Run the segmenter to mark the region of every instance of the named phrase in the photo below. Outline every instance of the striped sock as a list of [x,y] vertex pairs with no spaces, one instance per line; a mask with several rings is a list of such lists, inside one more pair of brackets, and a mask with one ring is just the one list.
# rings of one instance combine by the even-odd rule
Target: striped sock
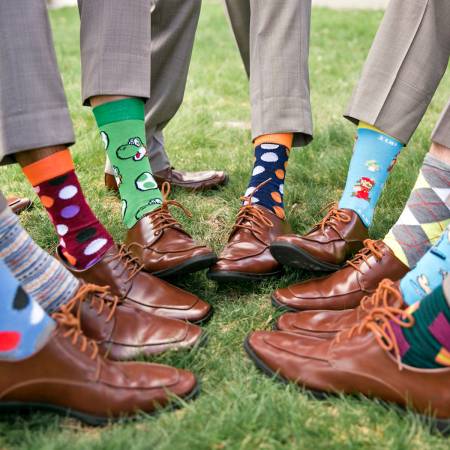
[[404,264],[411,268],[415,266],[420,259],[439,239],[443,231],[450,222],[450,166],[428,154],[425,159],[416,183],[401,215],[384,239],[384,242]]
[[0,257],[26,292],[44,308],[47,312],[51,313],[58,309],[60,305],[67,303],[75,294],[79,287],[79,281],[56,260],[38,246],[21,226],[18,219],[8,208],[0,213]]
[[414,324],[410,327],[405,327],[395,324],[391,324],[398,344],[401,358],[403,363],[411,366],[430,369],[450,366],[450,310],[448,302],[445,297],[442,285],[428,295],[420,302],[411,307],[407,312],[413,316]]

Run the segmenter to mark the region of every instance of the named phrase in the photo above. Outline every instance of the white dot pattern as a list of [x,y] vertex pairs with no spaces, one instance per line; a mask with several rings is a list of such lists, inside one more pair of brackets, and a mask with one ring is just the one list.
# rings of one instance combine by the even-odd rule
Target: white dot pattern
[[108,243],[107,239],[101,238],[100,239],[96,239],[89,244],[84,251],[84,254],[88,256],[93,254],[97,252]]
[[265,162],[274,162],[278,161],[278,157],[276,153],[272,152],[266,152],[261,156],[261,160]]
[[78,191],[77,187],[73,185],[69,185],[60,190],[58,195],[60,199],[66,200],[69,199],[73,198],[77,193]]
[[63,224],[58,224],[56,227],[57,232],[59,236],[63,236],[67,234],[68,230],[69,230],[67,226]]

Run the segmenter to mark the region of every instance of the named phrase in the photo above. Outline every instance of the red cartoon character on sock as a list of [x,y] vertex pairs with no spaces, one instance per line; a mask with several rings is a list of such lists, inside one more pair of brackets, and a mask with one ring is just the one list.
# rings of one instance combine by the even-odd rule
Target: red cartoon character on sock
[[372,179],[367,177],[361,177],[355,185],[353,189],[353,191],[352,196],[361,199],[368,201],[370,201],[370,193],[373,188],[375,185],[375,180]]

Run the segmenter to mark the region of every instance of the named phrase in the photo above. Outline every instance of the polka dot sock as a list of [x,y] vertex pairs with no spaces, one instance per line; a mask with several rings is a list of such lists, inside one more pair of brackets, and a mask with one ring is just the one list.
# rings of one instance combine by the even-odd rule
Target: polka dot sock
[[[66,268],[37,245],[21,226],[18,217],[8,208],[0,212],[0,257],[25,291],[49,313],[56,311],[60,306],[66,303],[75,295],[79,288],[79,282]],[[3,296],[3,284],[0,284],[0,290]]]
[[4,262],[0,259],[0,284],[2,287],[2,300],[0,303],[0,360],[13,361],[22,360],[31,356],[42,348],[46,343],[55,327],[53,320],[47,315],[39,304],[27,294],[20,284],[12,274]]
[[260,187],[251,199],[251,203],[260,205],[265,207],[274,213],[281,219],[285,219],[284,203],[283,199],[285,174],[290,150],[287,146],[275,143],[263,143],[255,147],[255,161],[250,181],[247,189],[245,193],[246,197],[250,196],[261,183],[266,183]]
[[59,244],[60,252],[73,267],[82,270],[90,267],[100,260],[105,253],[113,244],[113,239],[95,216],[86,201],[74,170],[73,162],[69,150],[63,150],[23,168],[25,174],[33,186],[43,205],[46,209],[60,239]]

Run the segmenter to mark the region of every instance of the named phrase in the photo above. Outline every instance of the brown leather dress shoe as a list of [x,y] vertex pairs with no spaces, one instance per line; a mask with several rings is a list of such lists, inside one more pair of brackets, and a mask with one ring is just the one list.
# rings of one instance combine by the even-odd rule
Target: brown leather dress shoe
[[401,279],[409,270],[392,252],[388,246],[381,241],[365,240],[363,249],[351,260],[347,261],[346,266],[342,269],[326,277],[295,284],[286,288],[276,290],[272,296],[273,306],[293,311],[318,310],[340,310],[356,308],[364,296],[372,294],[383,279],[388,278],[394,281]]
[[158,354],[170,350],[177,350],[191,348],[200,342],[202,335],[201,328],[187,322],[166,318],[133,308],[128,306],[116,296],[110,295],[108,287],[100,287],[95,285],[82,283],[81,287],[73,299],[60,309],[69,312],[77,316],[80,320],[81,328],[87,337],[95,340],[102,354],[111,359],[118,360],[125,360],[134,359],[139,356],[148,356]]
[[361,321],[376,308],[385,307],[393,307],[402,310],[405,306],[401,295],[398,289],[398,284],[386,279],[381,281],[378,288],[372,296],[364,297],[357,308],[338,311],[305,311],[293,313],[286,313],[279,317],[274,328],[283,331],[297,333],[303,335],[313,336],[322,339],[329,339],[333,338],[340,332],[350,328]]
[[24,197],[24,198],[12,196],[11,196],[7,198],[7,200],[8,206],[11,208],[14,213],[18,215],[19,214],[27,209],[32,205],[32,201],[29,199]]
[[142,271],[142,266],[128,251],[125,246],[118,247],[114,244],[99,262],[85,270],[78,270],[69,265],[57,249],[59,258],[69,271],[86,282],[102,286],[109,286],[112,294],[117,296],[127,305],[158,315],[174,319],[185,320],[196,323],[201,323],[209,319],[212,313],[212,307],[194,295],[172,285],[160,279]]
[[208,271],[208,277],[216,281],[235,281],[258,280],[282,274],[282,268],[270,253],[269,247],[276,237],[291,231],[288,221],[282,220],[266,208],[258,205],[247,204],[242,206],[238,214],[227,244],[220,256],[218,262]]
[[158,364],[138,363],[119,363],[107,360],[100,356],[97,344],[83,335],[78,319],[66,312],[60,312],[53,315],[58,325],[48,343],[38,352],[31,357],[21,361],[11,362],[0,361],[0,411],[10,415],[12,411],[33,410],[46,410],[74,417],[91,425],[100,425],[118,419],[136,416],[139,412],[152,413],[160,407],[168,406],[172,401],[172,396],[176,395],[187,400],[194,397],[198,391],[198,385],[194,375],[189,372]]
[[336,271],[357,251],[363,246],[363,241],[368,238],[368,230],[355,212],[348,209],[340,209],[334,203],[322,221],[315,225],[310,232],[303,236],[291,234],[279,237],[272,244],[270,248],[273,255],[280,264],[299,269],[319,271]]
[[[171,185],[192,191],[201,191],[216,188],[227,184],[229,177],[224,171],[216,171],[212,170],[208,171],[192,172],[179,171],[172,167],[163,171],[154,173],[153,176],[159,187],[161,188],[164,182],[169,182]],[[118,192],[118,189],[116,181],[113,175],[105,173],[105,186],[109,189]]]
[[182,226],[170,213],[169,206],[175,206],[181,208],[190,218],[191,214],[179,202],[167,199],[170,191],[170,185],[165,183],[162,190],[163,196],[163,203],[161,207],[153,211],[136,223],[132,228],[128,230],[125,242],[129,250],[139,261],[143,265],[143,270],[161,278],[176,276],[207,269],[216,262],[217,257],[213,251],[205,245],[195,242],[189,234],[183,230]]
[[401,326],[411,326],[413,318],[402,310],[377,308],[359,324],[331,340],[322,341],[319,345],[307,341],[301,336],[283,332],[255,332],[248,337],[245,347],[250,357],[260,369],[272,377],[277,377],[282,381],[292,381],[320,396],[339,393],[354,395],[362,394],[366,396],[398,404],[404,407],[411,406],[417,413],[435,421],[437,428],[450,430],[450,368],[422,369],[405,365],[401,362],[398,343],[392,327],[392,321]]

